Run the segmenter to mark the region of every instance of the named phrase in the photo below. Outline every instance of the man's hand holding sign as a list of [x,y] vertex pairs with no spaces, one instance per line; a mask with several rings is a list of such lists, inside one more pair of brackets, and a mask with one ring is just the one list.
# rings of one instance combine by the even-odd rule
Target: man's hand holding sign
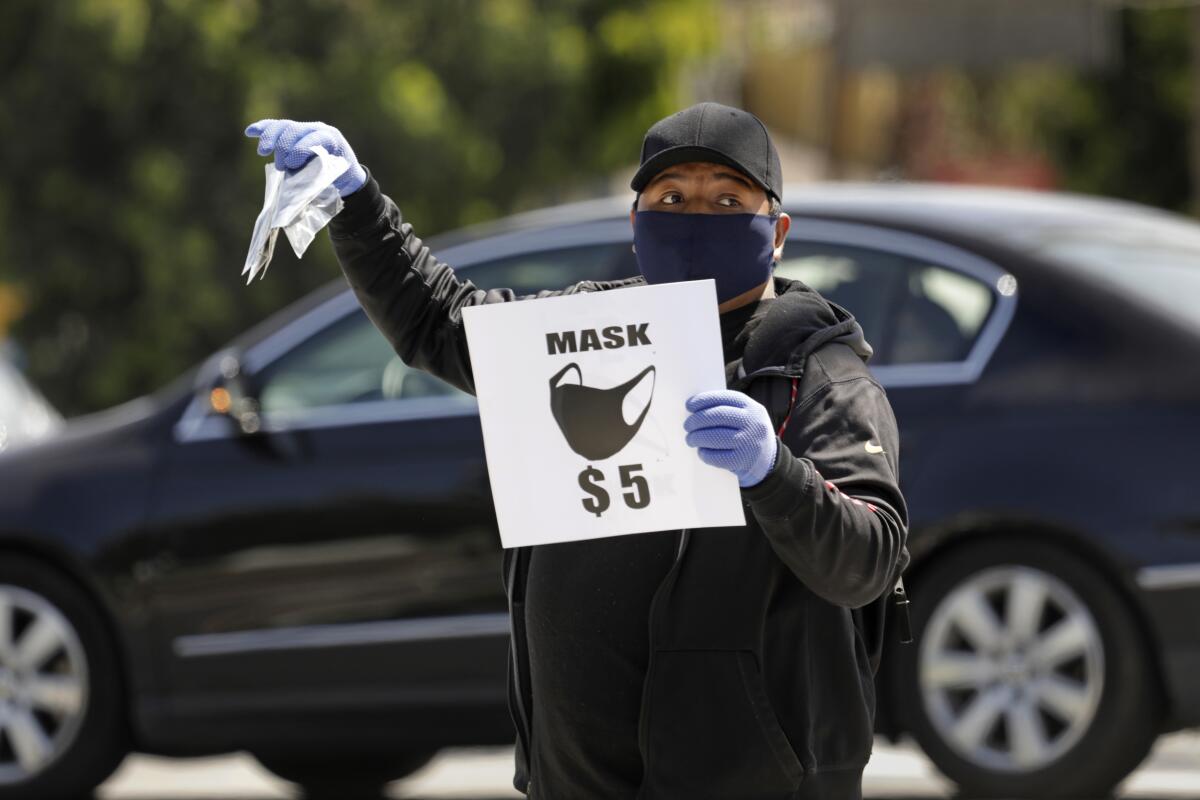
[[351,164],[335,183],[345,205],[328,223],[339,263],[362,308],[404,361],[478,396],[485,449],[503,551],[503,582],[512,621],[507,695],[516,731],[515,787],[535,798],[843,799],[861,797],[861,772],[872,751],[874,691],[888,599],[907,563],[907,509],[898,482],[898,431],[885,391],[864,366],[873,352],[854,316],[801,282],[772,275],[788,234],[779,157],[762,122],[740,109],[705,102],[662,119],[648,130],[631,188],[638,194],[630,218],[640,276],[517,295],[510,289],[480,289],[430,252],[335,128],[269,119],[247,130],[289,175],[322,150]]
[[687,444],[698,448],[700,458],[709,464],[729,470],[737,476],[739,485],[744,488],[760,483],[775,463],[779,445],[767,411],[762,405],[742,392],[731,390],[701,392],[688,399],[686,406],[691,413],[684,425],[687,432]]

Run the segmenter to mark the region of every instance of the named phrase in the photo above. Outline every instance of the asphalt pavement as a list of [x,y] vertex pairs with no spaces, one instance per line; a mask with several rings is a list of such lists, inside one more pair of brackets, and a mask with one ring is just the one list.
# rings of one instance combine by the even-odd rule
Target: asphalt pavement
[[[219,757],[195,759],[172,759],[132,755],[97,793],[99,800],[283,800],[300,797],[296,787],[267,773],[249,754],[239,753]],[[396,800],[504,800],[524,797],[511,788],[512,748],[447,749],[415,775],[388,785],[386,797]],[[1200,799],[1200,729],[1163,737],[1141,767],[1121,784],[1115,797],[1145,800]],[[912,744],[890,745],[878,739],[864,778],[865,797],[874,799],[931,800],[954,797],[953,786],[940,776],[930,762]]]

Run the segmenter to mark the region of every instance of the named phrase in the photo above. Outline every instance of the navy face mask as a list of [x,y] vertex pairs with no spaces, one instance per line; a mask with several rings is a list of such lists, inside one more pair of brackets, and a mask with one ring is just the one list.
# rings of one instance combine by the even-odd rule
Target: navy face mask
[[635,212],[634,229],[635,252],[640,271],[649,284],[714,278],[718,302],[729,300],[763,283],[771,276],[774,264],[773,255],[776,217],[750,213],[721,214],[686,213],[647,210]]

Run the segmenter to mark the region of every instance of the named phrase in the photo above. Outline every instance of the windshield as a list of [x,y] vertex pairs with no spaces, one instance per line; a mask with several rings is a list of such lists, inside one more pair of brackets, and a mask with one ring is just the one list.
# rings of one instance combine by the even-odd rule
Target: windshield
[[1040,230],[1036,238],[1028,242],[1033,253],[1086,270],[1089,275],[1137,297],[1155,309],[1195,329],[1200,330],[1200,226],[1153,220],[1139,225],[1078,228],[1053,228]]
[[24,378],[16,368],[0,358],[0,452],[41,439],[57,430],[63,423],[62,417]]

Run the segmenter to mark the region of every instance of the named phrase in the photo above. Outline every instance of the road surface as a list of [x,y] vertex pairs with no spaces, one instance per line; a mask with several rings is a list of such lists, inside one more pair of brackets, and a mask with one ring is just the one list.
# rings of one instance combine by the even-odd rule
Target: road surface
[[[300,796],[294,785],[271,776],[249,754],[239,753],[221,757],[180,760],[132,755],[97,793],[99,800],[283,800]],[[524,797],[511,788],[512,748],[495,748],[446,750],[411,778],[389,784],[386,796],[395,800],[501,800]],[[1149,758],[1119,788],[1116,797],[1146,800],[1200,799],[1200,731],[1190,731],[1161,738]],[[939,775],[927,759],[912,745],[890,745],[878,740],[864,779],[865,797],[876,799],[932,800],[953,797],[953,787]]]

